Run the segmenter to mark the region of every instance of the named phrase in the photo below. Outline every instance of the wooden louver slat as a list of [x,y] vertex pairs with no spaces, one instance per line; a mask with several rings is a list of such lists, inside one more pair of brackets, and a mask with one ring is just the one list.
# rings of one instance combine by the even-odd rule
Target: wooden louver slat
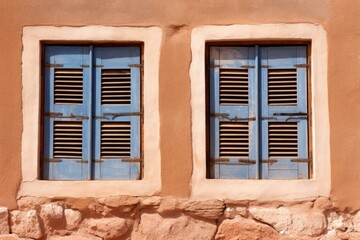
[[54,69],[54,104],[83,104],[83,69],[65,69]]
[[298,130],[296,122],[269,122],[268,131],[269,129],[269,158],[293,158],[298,156]]
[[130,157],[131,151],[131,127],[130,122],[102,122],[101,127],[101,158],[126,158]]
[[220,158],[248,158],[249,154],[249,131],[247,122],[239,122],[235,123],[231,122],[220,122],[220,150],[219,148],[220,154]]
[[268,69],[268,104],[271,106],[297,106],[297,73],[296,69]]
[[131,74],[130,69],[103,69],[101,75],[101,104],[106,105],[116,105],[131,104]]
[[220,104],[225,105],[248,105],[248,69],[220,69],[220,92],[219,94]]
[[66,121],[55,121],[54,126],[53,157],[56,158],[79,159],[83,158],[82,157],[82,138],[83,134],[82,129],[82,122],[80,121],[64,122]]

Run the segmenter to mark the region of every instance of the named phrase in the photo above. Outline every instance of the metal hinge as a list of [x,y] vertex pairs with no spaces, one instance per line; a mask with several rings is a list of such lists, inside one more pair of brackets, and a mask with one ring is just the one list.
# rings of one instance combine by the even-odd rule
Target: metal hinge
[[229,115],[230,114],[224,113],[210,113],[210,117],[216,117],[228,119],[230,121],[254,121],[257,119],[254,117],[240,118],[236,116],[234,118],[230,118]]
[[208,68],[219,68],[222,66],[218,64],[212,64],[208,66],[210,67]]
[[79,65],[83,68],[89,68],[89,65],[88,65],[82,64],[84,65]]
[[103,116],[95,116],[95,118],[104,118],[109,119],[106,116],[112,117],[112,121],[113,120],[118,117],[127,116],[140,116],[144,114],[141,112],[123,112],[121,113],[104,113]]
[[46,65],[45,63],[45,67],[49,67],[51,68],[54,67],[52,68],[59,67],[63,67],[63,64],[51,64],[47,63]]
[[289,161],[293,162],[304,163],[308,163],[312,160],[308,159],[304,159],[298,158],[300,159],[292,159]]
[[270,66],[268,65],[262,65],[259,67],[264,68],[270,68]]
[[127,66],[132,67],[138,67],[139,68],[143,67],[143,64],[130,64]]
[[307,68],[310,66],[307,64],[295,64],[294,67],[299,68]]
[[[131,162],[129,163],[135,162],[133,163],[138,162],[142,162],[142,159],[140,158],[124,158],[120,159],[117,160],[120,160],[123,162]],[[97,159],[93,161],[96,163],[101,163],[107,160],[105,159]],[[118,159],[114,159],[116,160]]]
[[216,164],[234,165],[249,165],[256,164],[256,162],[255,160],[245,159],[240,159],[232,161],[228,158],[212,158],[211,161],[212,162]]
[[62,162],[62,160],[54,158],[44,158],[42,159],[46,162]]
[[277,118],[273,117],[261,117],[261,120],[277,120]]
[[82,160],[77,160],[74,162],[79,163],[88,163],[88,160],[80,159]]
[[48,113],[44,113],[45,118],[46,117],[53,118],[67,118],[79,120],[88,120],[89,118],[90,117],[84,116],[79,116],[71,114],[68,116],[63,116],[63,113],[55,112],[50,112]]
[[242,65],[239,67],[244,68],[248,68],[246,69],[251,68],[255,68],[255,66],[253,65]]
[[105,66],[103,65],[94,65],[94,67],[99,68],[101,68]]
[[261,160],[261,163],[265,163],[272,164],[278,162],[278,160],[270,159],[266,159],[268,160]]
[[297,113],[275,113],[272,115],[277,116],[305,116],[309,115],[307,113],[299,112]]

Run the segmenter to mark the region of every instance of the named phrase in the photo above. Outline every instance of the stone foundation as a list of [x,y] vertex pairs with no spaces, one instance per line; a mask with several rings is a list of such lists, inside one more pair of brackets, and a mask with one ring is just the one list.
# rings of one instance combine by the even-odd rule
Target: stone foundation
[[153,240],[166,239],[192,239],[196,240],[214,239],[218,240],[229,239],[251,240],[260,239],[292,240],[307,239],[333,240],[338,239],[360,239],[360,210],[357,214],[338,212],[332,206],[332,202],[328,199],[320,197],[314,201],[288,202],[264,202],[225,200],[213,200],[199,201],[179,199],[168,197],[141,197],[120,196],[116,197],[96,199],[92,198],[78,199],[72,198],[56,199],[25,197],[18,200],[18,209],[10,210],[4,207],[0,207],[0,239],[48,239],[52,240],[113,239]]

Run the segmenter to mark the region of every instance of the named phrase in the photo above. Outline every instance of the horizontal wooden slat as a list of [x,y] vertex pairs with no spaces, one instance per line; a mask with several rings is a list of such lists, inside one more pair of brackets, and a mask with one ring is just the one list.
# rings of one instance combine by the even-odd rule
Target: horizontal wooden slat
[[101,103],[104,105],[118,105],[131,104],[131,74],[130,69],[103,69],[101,75]]
[[248,69],[220,69],[219,90],[219,94],[220,104],[225,105],[248,105]]
[[82,121],[76,122],[64,122],[54,121],[54,130],[53,153],[53,158],[78,159],[82,159]]
[[101,158],[119,158],[130,157],[131,149],[131,127],[130,122],[103,122],[101,125]]
[[297,74],[296,69],[268,69],[268,104],[271,106],[297,106]]
[[269,122],[268,130],[269,158],[296,158],[298,155],[298,130],[296,122]]
[[220,152],[219,156],[225,158],[247,158],[249,155],[249,141],[248,137],[249,137],[248,123],[238,123],[224,122],[220,122],[220,126],[219,141],[220,142],[219,151]]
[[83,104],[83,69],[54,69],[54,104]]

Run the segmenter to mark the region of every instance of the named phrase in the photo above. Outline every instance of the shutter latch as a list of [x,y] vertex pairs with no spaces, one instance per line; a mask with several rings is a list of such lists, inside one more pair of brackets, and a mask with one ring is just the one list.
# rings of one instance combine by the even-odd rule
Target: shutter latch
[[297,159],[292,159],[289,161],[293,162],[304,163],[309,163],[310,161],[310,159],[303,159],[299,158]]
[[238,159],[220,158],[212,158],[211,161],[212,162],[216,164],[233,165],[249,165],[256,164],[256,160],[244,159]]
[[228,113],[210,113],[210,117],[216,117],[228,119],[230,121],[255,121],[256,119],[255,117],[241,118],[240,118],[236,116],[234,118],[230,118]]
[[299,112],[297,113],[275,113],[272,115],[277,116],[305,116],[309,115],[307,113]]
[[123,112],[119,113],[104,113],[103,116],[97,116],[94,118],[103,118],[108,119],[107,116],[112,117],[112,121],[113,120],[118,117],[129,116],[141,116],[144,114],[141,112]]
[[46,117],[53,118],[66,118],[80,120],[88,120],[89,118],[90,117],[84,116],[80,116],[71,114],[68,116],[63,116],[63,113],[55,112],[50,112],[48,113],[44,113],[45,118]]

